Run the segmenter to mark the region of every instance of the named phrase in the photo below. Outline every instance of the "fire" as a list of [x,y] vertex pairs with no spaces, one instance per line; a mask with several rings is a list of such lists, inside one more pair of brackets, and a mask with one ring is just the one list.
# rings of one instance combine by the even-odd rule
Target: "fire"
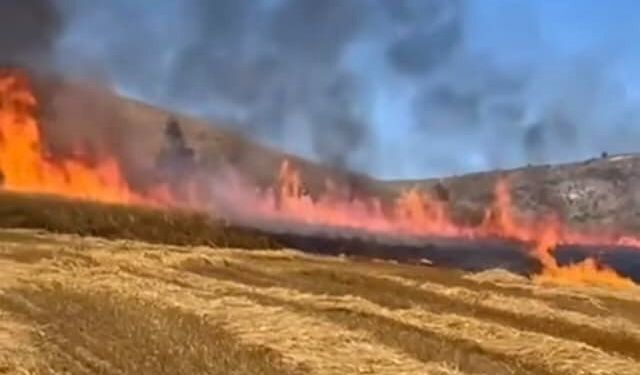
[[377,201],[364,202],[359,200],[349,201],[343,197],[345,195],[332,182],[326,181],[327,192],[315,201],[305,192],[299,172],[293,168],[289,162],[285,160],[281,166],[278,178],[278,184],[274,199],[265,201],[271,203],[265,207],[267,211],[283,218],[310,225],[321,226],[351,228],[361,228],[365,224],[367,230],[378,232],[388,230],[387,223]]
[[405,231],[416,234],[422,234],[427,233],[454,236],[463,236],[463,231],[458,227],[453,225],[448,215],[447,208],[442,202],[435,200],[427,194],[417,188],[412,188],[402,193],[395,203],[393,220]]
[[524,241],[530,241],[537,237],[537,229],[530,225],[524,226],[515,218],[511,196],[508,183],[505,179],[499,179],[494,190],[494,200],[491,206],[486,210],[484,218],[480,228],[481,234],[512,238]]
[[540,274],[534,276],[534,281],[542,284],[577,285],[586,285],[603,286],[621,289],[633,287],[634,283],[630,279],[620,276],[611,268],[601,265],[594,258],[588,258],[578,263],[560,266],[551,253],[559,242],[559,238],[556,232],[550,227],[538,240],[534,249],[534,254],[541,263],[543,267]]
[[[640,246],[640,241],[631,237],[590,236],[570,231],[554,216],[533,220],[517,217],[507,180],[500,180],[495,187],[495,196],[480,225],[472,227],[458,225],[452,220],[448,204],[417,188],[406,190],[394,201],[391,209],[384,209],[381,200],[376,198],[353,199],[349,193],[332,182],[326,181],[326,193],[314,199],[306,192],[299,172],[287,160],[282,164],[278,177],[278,184],[274,189],[258,193],[253,189],[232,179],[224,182],[226,188],[212,187],[205,195],[201,195],[203,183],[195,177],[182,181],[180,198],[173,194],[168,184],[159,184],[144,192],[134,191],[126,180],[117,158],[111,155],[90,158],[79,147],[72,156],[63,158],[51,155],[43,141],[38,120],[38,103],[25,76],[15,71],[0,70],[0,170],[3,189],[20,192],[52,194],[67,197],[113,203],[152,204],[166,206],[178,204],[185,207],[195,208],[212,207],[211,203],[236,210],[246,208],[249,214],[267,220],[277,220],[317,227],[343,228],[396,236],[427,236],[477,238],[496,237],[516,240],[531,246],[531,254],[539,260],[543,267],[541,274],[535,277],[535,281],[568,284],[594,284],[615,287],[627,287],[634,284],[591,259],[572,265],[560,266],[551,253],[561,244],[614,244]],[[216,194],[225,189],[224,198],[212,203],[209,194]]]
[[605,266],[600,265],[592,258],[587,258],[584,261],[562,267],[557,266],[544,268],[541,274],[534,276],[534,281],[543,284],[551,284],[573,286],[579,285],[594,286],[602,286],[617,289],[627,289],[635,286],[632,280],[619,275],[613,270]]
[[[539,260],[542,266],[542,274],[534,276],[534,281],[545,283],[552,283],[566,285],[596,285],[617,288],[627,288],[635,285],[632,281],[619,275],[612,269],[599,264],[594,258],[588,258],[581,262],[564,266],[560,266],[551,253],[560,245],[565,244],[634,244],[638,241],[628,237],[624,237],[616,239],[608,236],[597,237],[570,231],[563,226],[556,216],[550,216],[538,222],[543,224],[522,223],[514,218],[511,198],[507,181],[503,179],[496,184],[494,205],[489,211],[483,223],[484,229],[488,232],[498,236],[516,239],[525,242],[533,243],[532,255]],[[492,215],[497,218],[495,222],[491,220]]]
[[258,205],[262,214],[271,219],[282,219],[315,226],[357,229],[370,232],[397,235],[418,235],[460,236],[464,235],[464,230],[452,224],[448,216],[447,207],[427,194],[416,188],[407,190],[395,200],[393,212],[389,213],[384,212],[381,201],[377,198],[361,199],[349,199],[349,194],[331,181],[326,181],[325,193],[314,199],[306,191],[299,172],[286,159],[281,166],[275,191],[268,191],[260,197]]
[[15,71],[0,71],[0,171],[2,175],[2,185],[4,189],[19,192],[53,194],[73,198],[92,200],[111,203],[148,203],[150,199],[132,191],[125,179],[117,160],[110,156],[105,156],[92,163],[85,161],[83,153],[80,149],[76,150],[74,158],[55,158],[47,152],[46,146],[43,142],[37,117],[38,103],[32,92],[27,77]]
[[330,192],[314,200],[305,192],[299,172],[293,168],[287,160],[281,166],[277,191],[261,201],[270,203],[263,207],[263,212],[269,217],[289,220],[312,225],[358,229],[370,232],[397,235],[477,238],[496,237],[515,240],[531,246],[531,253],[542,265],[542,273],[534,277],[535,281],[547,283],[553,282],[568,285],[599,285],[608,287],[625,288],[634,285],[632,281],[617,274],[611,269],[598,264],[594,259],[587,259],[580,263],[563,266],[558,264],[552,253],[560,245],[574,244],[607,245],[619,244],[632,245],[639,242],[631,237],[591,236],[571,231],[554,215],[534,220],[517,217],[507,179],[500,179],[495,187],[493,204],[488,208],[481,224],[476,227],[465,227],[455,224],[449,214],[449,207],[443,202],[434,199],[426,193],[416,188],[405,191],[396,199],[391,213],[384,213],[379,201],[349,200],[335,193],[335,184],[329,183]]

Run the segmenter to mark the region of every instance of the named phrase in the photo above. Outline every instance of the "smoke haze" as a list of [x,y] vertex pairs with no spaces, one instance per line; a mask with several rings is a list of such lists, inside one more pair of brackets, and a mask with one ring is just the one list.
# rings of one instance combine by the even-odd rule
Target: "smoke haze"
[[25,64],[33,66],[48,59],[52,54],[55,41],[62,30],[62,19],[59,10],[51,0],[10,0],[0,2],[0,65],[10,65]]
[[335,166],[348,167],[380,177],[409,178],[451,174],[534,163],[569,161],[608,153],[638,151],[635,140],[640,134],[640,116],[624,76],[616,75],[632,50],[636,21],[629,10],[636,3],[623,0],[611,1],[611,20],[615,20],[615,30],[600,36],[570,36],[557,25],[573,22],[567,15],[593,22],[596,31],[603,20],[592,14],[598,2],[567,1],[570,5],[540,5],[533,1],[397,0],[154,0],[93,0],[19,0],[1,2],[0,27],[13,30],[0,34],[1,59],[43,61],[35,55],[53,56],[56,69],[65,74],[103,77],[121,92],[150,102],[224,123],[260,141]]

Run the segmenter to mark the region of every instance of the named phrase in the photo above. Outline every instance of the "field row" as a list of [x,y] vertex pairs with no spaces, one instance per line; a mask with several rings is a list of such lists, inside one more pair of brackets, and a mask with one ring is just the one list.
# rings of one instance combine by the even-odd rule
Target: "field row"
[[47,374],[53,372],[122,374],[135,372],[145,374],[352,374],[638,374],[640,370],[640,317],[633,313],[640,309],[640,295],[637,291],[615,292],[594,289],[576,290],[545,288],[533,285],[526,279],[498,271],[472,275],[424,267],[375,262],[354,262],[339,258],[311,256],[292,251],[252,251],[151,245],[128,241],[113,241],[21,231],[5,231],[0,234],[0,340],[0,371]]

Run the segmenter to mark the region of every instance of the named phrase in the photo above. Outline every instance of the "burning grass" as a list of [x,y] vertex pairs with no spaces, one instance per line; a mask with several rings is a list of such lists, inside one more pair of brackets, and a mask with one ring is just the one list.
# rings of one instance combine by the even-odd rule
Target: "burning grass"
[[[180,244],[205,244],[251,248],[274,246],[269,240],[258,232],[229,226],[195,213],[164,213],[150,209],[99,206],[94,202],[114,203],[171,209],[195,207],[199,211],[233,218],[235,222],[281,232],[315,230],[325,235],[389,236],[404,239],[436,237],[482,239],[493,237],[520,242],[531,248],[530,255],[542,264],[542,273],[538,279],[548,283],[601,285],[618,288],[631,288],[634,283],[592,259],[574,265],[560,266],[551,253],[559,246],[568,244],[639,245],[639,240],[614,235],[577,233],[554,216],[524,220],[515,209],[508,182],[502,179],[496,184],[493,204],[487,207],[480,223],[469,225],[454,220],[446,194],[431,194],[416,188],[408,189],[393,199],[383,200],[379,197],[363,195],[357,184],[344,187],[327,180],[325,192],[313,196],[308,193],[299,171],[287,159],[282,163],[275,186],[261,190],[246,176],[240,176],[233,170],[226,170],[214,178],[195,164],[192,150],[185,145],[178,126],[174,122],[171,144],[179,144],[168,161],[169,171],[155,171],[145,184],[137,185],[128,180],[125,165],[116,153],[87,150],[81,139],[67,153],[53,153],[42,131],[38,103],[27,76],[17,70],[0,70],[0,167],[3,189],[13,192],[47,194],[90,201],[82,206],[39,199],[45,206],[16,209],[16,202],[0,209],[0,226],[42,228],[57,231]],[[24,208],[31,204],[23,200]]]
[[69,157],[57,158],[49,153],[43,140],[37,113],[39,109],[37,99],[33,93],[28,79],[25,75],[14,70],[0,70],[0,166],[4,188],[9,190],[30,193],[45,193],[106,202],[135,203],[152,202],[156,199],[150,196],[146,197],[133,191],[125,179],[120,165],[113,155],[99,156],[89,163],[90,157],[78,144]]

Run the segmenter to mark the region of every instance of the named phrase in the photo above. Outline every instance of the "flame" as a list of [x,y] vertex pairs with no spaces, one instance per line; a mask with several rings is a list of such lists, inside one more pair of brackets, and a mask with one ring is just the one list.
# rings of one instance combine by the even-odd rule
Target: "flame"
[[553,284],[569,286],[578,286],[582,285],[597,286],[601,286],[619,289],[624,289],[634,287],[633,281],[618,274],[612,269],[606,266],[599,264],[594,258],[588,258],[580,262],[563,266],[560,266],[552,254],[554,250],[562,240],[558,232],[558,225],[547,227],[540,237],[537,238],[533,251],[533,255],[539,260],[542,266],[542,270],[540,274],[534,276],[533,280],[538,283],[545,284]]
[[[239,184],[229,184],[234,191],[225,195],[230,202],[214,202],[232,206],[245,206],[251,215],[322,227],[348,228],[392,235],[460,237],[472,238],[498,237],[516,240],[531,245],[531,254],[542,263],[542,272],[533,279],[539,282],[553,282],[572,285],[593,284],[621,288],[634,285],[631,281],[618,275],[611,269],[600,265],[593,259],[561,267],[551,253],[561,244],[591,244],[640,246],[640,239],[608,235],[591,236],[571,231],[553,215],[537,220],[528,220],[517,216],[507,180],[500,179],[495,187],[493,202],[486,212],[480,225],[473,227],[458,226],[451,218],[448,204],[433,197],[418,188],[407,189],[393,202],[392,210],[384,210],[381,201],[375,198],[352,199],[347,192],[331,181],[326,182],[326,193],[314,199],[306,191],[299,172],[286,159],[280,168],[277,186],[273,189],[258,193]],[[202,185],[199,181],[185,181],[179,199],[174,195],[168,184],[160,184],[144,192],[134,191],[128,183],[116,158],[109,155],[91,158],[78,147],[70,158],[52,157],[43,141],[37,115],[38,103],[25,76],[13,70],[0,70],[0,168],[3,189],[20,192],[53,194],[66,197],[113,203],[153,204],[165,206],[176,205],[202,209],[211,207],[209,199],[200,194]]]
[[594,286],[607,287],[615,289],[626,289],[633,288],[635,285],[633,281],[618,274],[611,268],[601,265],[597,261],[592,258],[588,258],[580,262],[561,267],[555,265],[555,267],[547,267],[542,270],[541,274],[533,276],[534,281],[541,284],[550,284],[570,286]]
[[463,236],[463,231],[458,227],[453,224],[449,217],[446,205],[441,202],[434,199],[424,192],[417,188],[412,188],[401,193],[395,203],[393,220],[401,227],[401,230],[416,234],[422,234],[427,233],[452,236]]
[[497,212],[497,226],[487,225],[491,222],[487,220],[483,223],[494,234],[527,242],[533,242],[533,249],[532,254],[542,265],[541,274],[534,277],[534,281],[541,283],[549,283],[565,285],[587,285],[602,286],[614,288],[627,288],[635,286],[633,281],[618,274],[612,269],[600,264],[594,258],[588,258],[578,263],[560,266],[551,253],[561,244],[636,244],[637,240],[630,237],[624,237],[616,239],[605,236],[597,237],[570,231],[563,226],[556,216],[550,216],[540,221],[541,225],[524,224],[514,219],[511,197],[506,180],[502,179],[496,184],[494,205],[491,211]]
[[312,225],[359,229],[371,232],[395,235],[432,236],[475,238],[496,237],[515,240],[531,246],[531,253],[542,265],[541,274],[534,277],[534,281],[567,285],[595,285],[618,288],[626,288],[635,285],[632,281],[619,275],[613,270],[590,258],[579,263],[562,266],[558,264],[552,253],[558,246],[570,244],[607,245],[638,245],[640,241],[631,237],[593,236],[571,231],[554,214],[534,220],[518,217],[513,203],[508,181],[500,178],[495,185],[493,202],[486,211],[481,224],[476,227],[466,227],[455,224],[451,218],[447,204],[432,197],[417,188],[406,190],[396,199],[391,214],[384,214],[379,201],[348,200],[336,192],[335,184],[329,183],[329,192],[314,200],[306,193],[299,172],[286,160],[280,168],[277,191],[263,197],[262,213],[271,218],[285,219]]
[[600,264],[594,258],[589,258],[577,263],[564,266],[560,266],[552,255],[552,251],[556,248],[559,242],[558,234],[550,227],[538,240],[534,248],[534,254],[541,263],[543,267],[541,273],[533,278],[535,282],[543,284],[553,284],[573,286],[582,285],[603,286],[613,288],[622,289],[634,287],[633,281],[619,275],[612,269]]
[[[331,181],[327,181],[327,193],[315,200],[306,192],[299,173],[286,159],[281,165],[276,192],[263,196],[263,211],[270,215],[310,225],[365,229],[376,232],[389,231],[388,225],[377,200],[373,199],[368,202],[357,200],[350,201],[344,198],[344,192],[340,191]],[[275,195],[275,199],[269,197]]]
[[490,207],[485,211],[485,215],[482,223],[480,227],[481,234],[512,238],[524,241],[530,241],[536,237],[537,229],[530,226],[524,226],[515,218],[512,200],[508,184],[506,179],[499,179],[494,189],[494,200]]
[[4,189],[19,192],[53,194],[73,198],[92,200],[110,203],[143,203],[155,200],[132,191],[124,177],[118,161],[114,157],[105,156],[92,163],[83,159],[84,153],[78,148],[72,158],[53,158],[48,152],[43,142],[37,117],[38,103],[32,92],[27,76],[12,70],[0,71],[0,171],[2,175],[2,185]]
[[416,188],[404,191],[395,201],[393,212],[390,214],[383,212],[381,200],[375,198],[365,199],[350,199],[348,192],[340,188],[332,181],[326,181],[325,193],[314,199],[307,193],[298,170],[286,159],[281,166],[275,191],[268,191],[260,197],[258,204],[263,215],[273,219],[282,219],[317,226],[359,229],[371,232],[391,234],[420,235],[440,235],[459,236],[464,235],[464,230],[453,225],[448,216],[447,207]]

